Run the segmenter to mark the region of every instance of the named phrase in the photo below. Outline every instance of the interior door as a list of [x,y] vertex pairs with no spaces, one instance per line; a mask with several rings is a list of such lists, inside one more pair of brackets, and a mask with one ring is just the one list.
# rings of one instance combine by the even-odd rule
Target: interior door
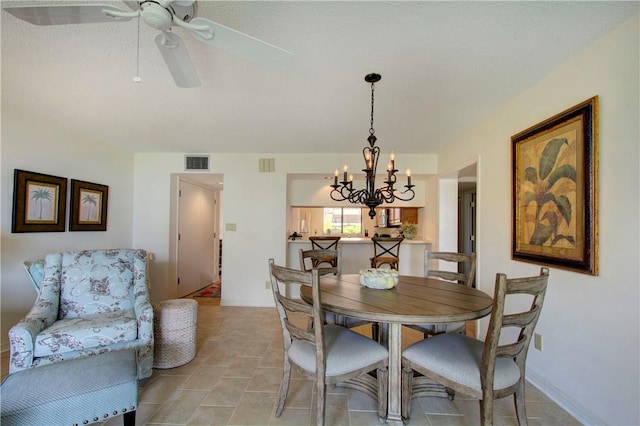
[[217,196],[216,191],[179,179],[178,231],[178,275],[177,296],[182,297],[203,288],[216,281],[217,277],[217,238],[215,225],[216,221],[216,210]]

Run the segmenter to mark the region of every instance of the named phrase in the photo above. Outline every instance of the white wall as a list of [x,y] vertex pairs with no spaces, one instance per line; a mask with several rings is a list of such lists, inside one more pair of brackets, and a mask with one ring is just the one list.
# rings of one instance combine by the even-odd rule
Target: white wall
[[[36,294],[22,265],[22,261],[42,258],[48,253],[68,250],[125,247],[131,247],[132,223],[132,207],[133,155],[120,152],[99,144],[84,135],[75,134],[68,129],[49,123],[40,116],[36,121],[29,113],[22,113],[2,104],[1,189],[0,203],[1,226],[1,346],[3,350],[8,348],[8,330],[26,314],[33,304]],[[14,168],[68,178],[68,193],[71,178],[109,186],[107,232],[11,233],[13,182]],[[69,202],[69,193],[67,199],[67,217]]]
[[636,16],[558,69],[493,115],[489,120],[443,152],[440,158],[440,170],[448,170],[462,161],[461,153],[465,153],[469,159],[482,158],[478,172],[478,244],[479,268],[478,282],[485,291],[492,292],[496,271],[518,276],[538,274],[539,266],[511,260],[511,181],[510,136],[597,94],[600,100],[599,137],[600,273],[598,277],[551,268],[547,295],[537,330],[544,337],[544,352],[530,350],[528,361],[528,378],[586,424],[640,425],[639,403],[640,393],[639,240],[639,119],[640,115],[639,24]]
[[[287,219],[288,175],[317,174],[332,175],[337,159],[355,164],[363,159],[355,146],[353,155],[329,154],[211,154],[211,173],[224,174],[223,228],[228,224],[236,224],[236,231],[224,231],[222,305],[273,306],[271,290],[265,288],[265,283],[268,279],[268,259],[273,257],[277,263],[285,264],[287,255],[286,243],[289,230]],[[152,266],[151,275],[152,286],[151,291],[152,300],[157,301],[175,297],[175,286],[169,252],[175,248],[169,244],[172,234],[171,216],[170,173],[183,173],[183,154],[137,154],[135,158],[134,189],[134,225],[133,244],[146,247],[156,253],[156,260]],[[412,155],[411,172],[416,175],[434,173],[437,162],[433,155]],[[258,159],[265,158],[275,158],[275,173],[258,173]],[[324,196],[329,201],[328,186]],[[396,158],[402,158],[404,154],[398,153]],[[417,191],[425,191],[416,186]]]

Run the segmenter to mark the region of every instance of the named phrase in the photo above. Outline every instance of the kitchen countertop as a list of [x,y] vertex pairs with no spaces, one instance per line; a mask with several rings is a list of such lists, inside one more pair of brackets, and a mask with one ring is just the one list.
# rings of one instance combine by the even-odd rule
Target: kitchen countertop
[[[341,244],[353,244],[364,243],[371,244],[371,237],[342,237],[339,242]],[[431,241],[425,240],[419,240],[415,239],[413,240],[405,239],[402,244],[431,244]],[[288,240],[289,243],[301,243],[310,244],[310,240],[307,238],[303,238],[299,239],[293,240]]]

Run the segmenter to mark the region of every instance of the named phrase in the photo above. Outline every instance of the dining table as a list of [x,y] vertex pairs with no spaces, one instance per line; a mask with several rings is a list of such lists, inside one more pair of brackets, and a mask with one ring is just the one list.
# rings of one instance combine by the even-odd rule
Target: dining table
[[[403,424],[401,409],[401,394],[402,324],[442,324],[479,319],[491,313],[493,298],[479,289],[431,278],[400,275],[396,286],[390,289],[375,289],[361,285],[359,274],[345,274],[343,275],[325,275],[320,278],[320,296],[322,309],[342,316],[352,317],[381,324],[381,340],[389,350],[388,379],[388,403],[387,424]],[[302,286],[300,293],[302,299],[309,303],[313,301],[310,287]]]

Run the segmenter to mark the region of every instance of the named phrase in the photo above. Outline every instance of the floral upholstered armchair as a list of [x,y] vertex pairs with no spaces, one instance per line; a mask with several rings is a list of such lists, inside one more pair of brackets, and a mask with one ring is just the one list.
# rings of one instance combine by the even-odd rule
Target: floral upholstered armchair
[[27,315],[9,331],[10,347],[10,373],[55,362],[122,349],[136,348],[138,356],[138,379],[146,378],[152,374],[153,356],[153,310],[148,297],[147,274],[147,255],[144,250],[126,249],[90,250],[50,254],[46,256],[42,282],[35,304]]

